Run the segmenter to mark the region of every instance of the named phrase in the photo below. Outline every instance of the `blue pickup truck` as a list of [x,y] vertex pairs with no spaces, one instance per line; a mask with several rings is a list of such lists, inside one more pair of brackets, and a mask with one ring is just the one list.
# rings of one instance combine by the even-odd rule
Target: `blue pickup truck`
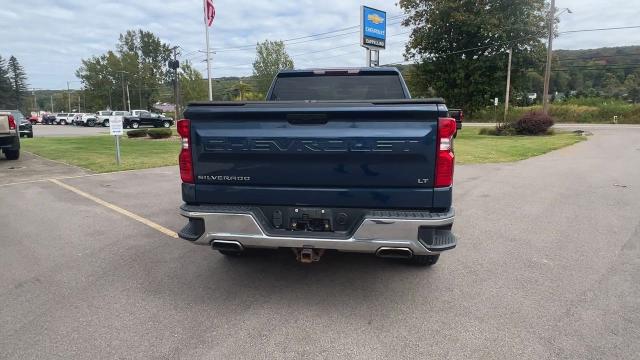
[[400,73],[394,68],[364,68],[339,70],[300,70],[282,71],[275,77],[265,102],[199,102],[189,104],[177,127],[182,140],[182,148],[179,158],[183,201],[180,213],[189,221],[179,233],[181,238],[197,244],[209,246],[223,254],[233,256],[254,248],[291,248],[299,261],[307,263],[319,260],[326,250],[367,253],[428,266],[436,263],[441,252],[454,248],[452,194],[454,164],[453,141],[456,125],[442,99],[412,99]]

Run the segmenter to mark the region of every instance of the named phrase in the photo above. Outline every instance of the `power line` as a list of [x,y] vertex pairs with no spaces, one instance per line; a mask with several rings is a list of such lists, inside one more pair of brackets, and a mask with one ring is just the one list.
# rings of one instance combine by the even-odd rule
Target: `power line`
[[[537,36],[531,36],[518,39],[500,43],[496,43],[487,45],[464,49],[442,54],[436,55],[440,57],[456,54],[474,50],[479,50],[496,46],[508,44],[518,41],[533,38],[537,38]],[[571,33],[588,32],[599,31],[618,30],[625,29],[640,28],[640,25],[636,25],[634,26],[616,27],[604,28],[600,28],[582,29],[565,31],[557,33],[560,35]],[[399,62],[384,64],[387,65],[400,65],[406,63],[414,61],[412,60],[405,60]]]
[[[308,40],[287,44],[292,45],[314,41],[333,38],[347,35],[357,33],[360,31],[351,32],[330,36],[320,38],[316,39],[308,39],[313,38],[320,36],[337,33],[349,30],[360,28],[360,25],[356,25],[343,28],[325,32],[298,37],[281,40],[282,42],[287,43],[298,40],[307,39]],[[212,50],[216,52],[221,52],[243,50],[249,48],[255,48],[256,44],[249,44],[245,45],[223,48],[213,48]],[[388,17],[387,20],[394,20],[400,18],[405,17],[404,13]],[[388,23],[388,25],[394,25],[400,23],[401,22]]]
[[561,34],[576,33],[583,32],[604,31],[613,30],[632,29],[636,28],[640,28],[640,25],[632,25],[634,26],[615,27],[601,28],[581,29],[575,30],[571,30],[560,32],[558,33]]

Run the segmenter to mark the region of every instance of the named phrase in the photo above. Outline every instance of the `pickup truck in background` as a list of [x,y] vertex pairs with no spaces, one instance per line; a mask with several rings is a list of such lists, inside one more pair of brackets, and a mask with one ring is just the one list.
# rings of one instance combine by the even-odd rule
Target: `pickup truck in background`
[[452,194],[454,162],[453,143],[456,125],[442,99],[412,99],[400,73],[393,67],[337,70],[302,70],[282,71],[275,78],[264,102],[201,102],[189,104],[177,127],[183,142],[179,159],[183,201],[180,213],[189,221],[179,233],[181,238],[197,244],[209,246],[223,254],[233,256],[252,248],[291,248],[300,262],[317,262],[326,250],[368,253],[385,258],[398,258],[421,265],[434,265],[442,252],[454,248]]
[[6,110],[0,110],[0,148],[8,160],[15,160],[19,159],[20,153],[20,142],[19,123],[12,111]]
[[124,122],[124,116],[130,116],[130,113],[127,111],[112,111],[106,110],[104,111],[98,111],[96,114],[96,119],[97,123],[102,125],[104,127],[109,127],[111,121],[115,119],[119,119]]
[[462,109],[448,109],[449,111],[449,116],[454,119],[455,119],[456,123],[456,126],[457,130],[463,129],[462,128],[462,124],[464,120],[464,114]]
[[124,118],[123,127],[128,128],[136,129],[144,125],[156,127],[161,127],[168,128],[173,125],[173,119],[164,116],[159,114],[151,113],[147,111],[133,110],[132,112],[132,116],[125,116]]

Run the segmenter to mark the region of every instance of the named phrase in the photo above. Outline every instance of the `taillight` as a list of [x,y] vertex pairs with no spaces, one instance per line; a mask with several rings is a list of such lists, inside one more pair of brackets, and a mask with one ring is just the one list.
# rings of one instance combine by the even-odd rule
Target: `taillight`
[[193,166],[193,162],[191,152],[190,129],[190,120],[186,119],[182,119],[177,122],[177,129],[178,133],[181,137],[182,148],[179,157],[179,164],[181,179],[184,183],[194,183]]
[[454,164],[454,160],[453,137],[456,131],[456,121],[452,118],[440,118],[438,122],[438,130],[436,146],[437,146],[437,151],[435,171],[435,187],[447,187],[451,186],[453,182]]
[[8,115],[9,130],[16,130],[16,123],[14,118],[12,114]]

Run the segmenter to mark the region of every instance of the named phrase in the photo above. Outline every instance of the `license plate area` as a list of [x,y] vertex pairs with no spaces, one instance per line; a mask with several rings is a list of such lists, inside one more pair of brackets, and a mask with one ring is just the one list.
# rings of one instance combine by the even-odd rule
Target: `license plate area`
[[290,212],[288,226],[288,230],[295,231],[329,232],[333,232],[333,226],[332,221],[333,217],[330,209],[306,208],[293,208]]
[[279,235],[290,236],[292,232],[300,236],[315,236],[319,234],[326,237],[336,237],[341,238],[350,235],[361,221],[366,211],[363,209],[341,208],[318,207],[260,206],[260,221],[267,233],[274,235]]

